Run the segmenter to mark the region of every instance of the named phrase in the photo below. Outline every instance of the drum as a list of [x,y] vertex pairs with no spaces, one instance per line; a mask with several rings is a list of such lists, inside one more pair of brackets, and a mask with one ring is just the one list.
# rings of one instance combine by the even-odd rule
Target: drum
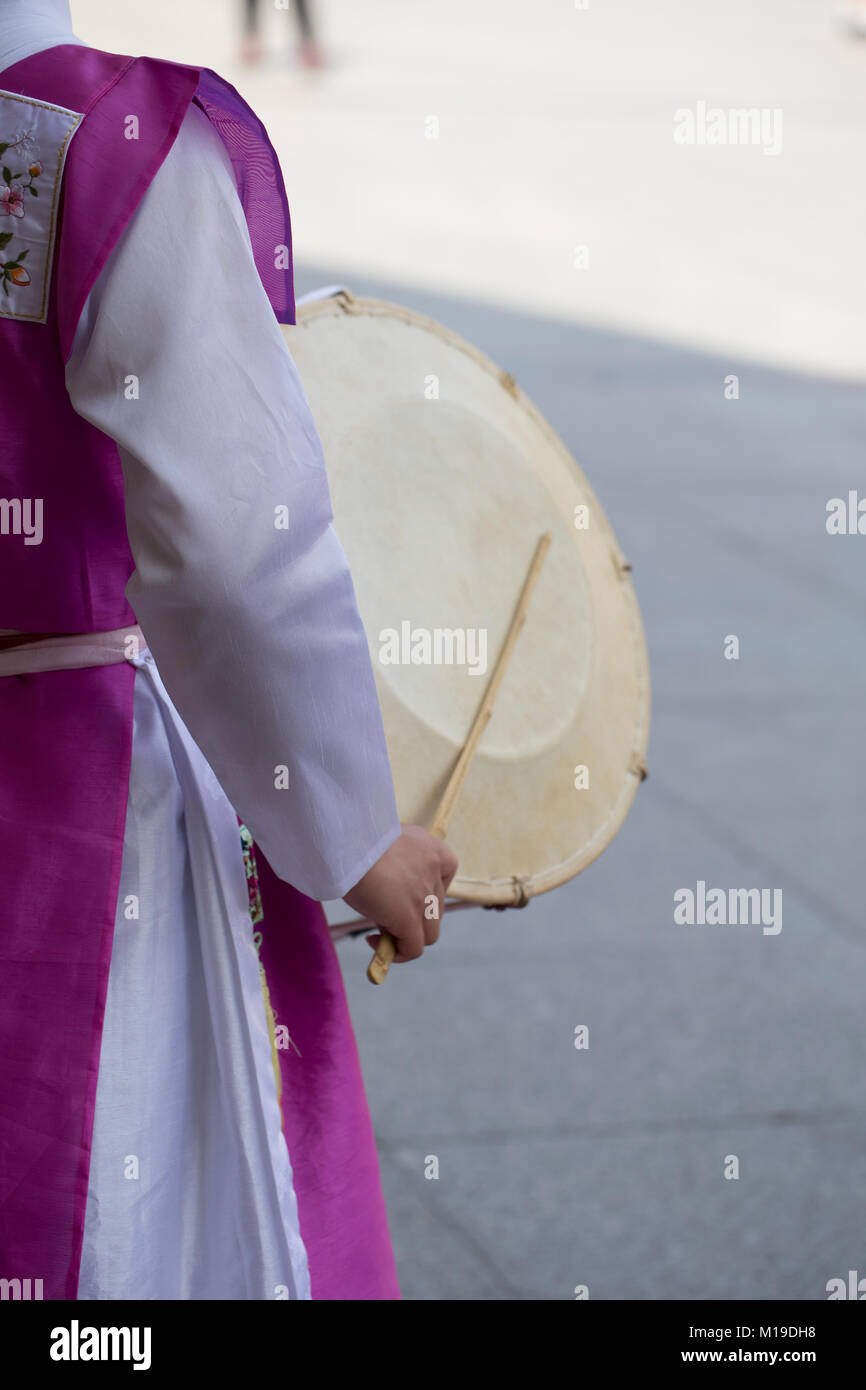
[[346,551],[368,637],[402,821],[429,825],[478,711],[540,536],[550,531],[552,539],[496,701],[450,819],[447,836],[461,863],[448,894],[460,900],[491,905],[520,904],[571,879],[599,855],[619,829],[645,772],[650,696],[648,657],[630,570],[592,488],[563,443],[509,374],[449,329],[406,308],[340,291],[299,304],[297,324],[283,329],[305,388],[323,445],[337,533]]

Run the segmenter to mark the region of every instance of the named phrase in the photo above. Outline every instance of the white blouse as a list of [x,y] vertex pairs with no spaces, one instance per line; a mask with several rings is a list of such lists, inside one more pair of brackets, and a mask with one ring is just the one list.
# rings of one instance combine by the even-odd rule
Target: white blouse
[[74,410],[118,442],[125,481],[127,530],[136,566],[126,591],[175,706],[277,875],[316,899],[337,899],[350,889],[401,832],[369,652],[344,551],[335,533],[322,448],[299,377],[255,268],[247,227],[227,154],[204,113],[191,105],[176,141],[100,275],[82,314],[65,376]]

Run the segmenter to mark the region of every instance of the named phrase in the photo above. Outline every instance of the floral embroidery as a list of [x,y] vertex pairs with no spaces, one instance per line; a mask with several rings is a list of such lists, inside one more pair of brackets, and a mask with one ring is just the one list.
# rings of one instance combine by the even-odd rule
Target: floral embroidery
[[35,136],[32,128],[26,128],[15,134],[12,139],[0,148],[0,155],[7,148],[15,148],[22,160],[35,152]]
[[[250,917],[254,926],[261,926],[265,921],[253,837],[238,816],[238,822],[248,889]],[[278,1054],[280,1044],[277,1037],[277,1017],[272,1006],[265,970],[260,955],[263,936],[261,930],[255,932],[253,938],[259,960],[259,968],[269,1036],[277,1097],[284,1128],[284,1118],[282,1108],[282,1082]],[[300,1052],[284,1025],[278,1025],[286,1038],[288,1045],[300,1056]]]
[[264,917],[253,838],[245,825],[240,822],[240,832],[245,869],[248,885],[250,916],[254,925],[261,923]]
[[[45,170],[38,156],[31,131],[24,131],[11,141],[0,141],[0,156],[3,160],[0,193],[0,215],[22,219],[25,215],[25,193],[38,197],[37,179]],[[31,276],[22,263],[29,253],[29,249],[20,250],[6,261],[0,260],[0,285],[4,294],[8,295],[10,283],[23,288],[31,283]],[[0,235],[0,251],[5,250],[14,235],[14,231],[2,231]],[[13,165],[29,160],[25,169],[13,169]],[[26,173],[27,181],[22,183]]]
[[61,184],[70,141],[83,119],[83,114],[18,94],[0,90],[0,317],[47,323],[51,276]]
[[[0,192],[0,215],[13,215],[19,217],[24,217],[24,207],[23,192],[20,186],[15,185],[6,188]],[[6,234],[11,237],[11,233]]]

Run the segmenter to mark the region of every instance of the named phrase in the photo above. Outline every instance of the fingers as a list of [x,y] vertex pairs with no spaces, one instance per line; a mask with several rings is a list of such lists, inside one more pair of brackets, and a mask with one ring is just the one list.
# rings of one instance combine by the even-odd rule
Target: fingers
[[[396,930],[392,930],[391,934],[395,937],[397,948],[394,958],[394,963],[404,963],[417,959],[422,955],[426,945],[431,943],[426,940],[426,933],[412,929],[408,931],[403,931],[398,935]],[[365,936],[365,940],[375,954],[378,949],[382,937],[381,933],[372,933]]]
[[397,952],[394,958],[396,963],[403,963],[417,959],[424,953],[425,939],[423,929],[414,922],[410,929],[401,932],[397,938]]
[[392,934],[396,943],[395,964],[418,959],[426,948],[439,940],[446,895],[458,867],[457,857],[449,845],[420,826],[403,825],[403,834],[346,897],[346,902],[378,924],[379,931],[371,933],[365,938],[373,951],[378,948],[383,928]]
[[437,895],[436,914],[428,916],[426,909],[423,924],[423,930],[425,946],[434,945],[439,940],[442,913],[444,909],[444,895]]
[[441,920],[444,907],[445,889],[441,883],[435,887],[427,884],[428,890],[424,895],[423,903],[410,918],[406,919],[393,929],[398,942],[398,952],[395,958],[396,963],[419,958],[426,947],[434,945],[439,939],[441,927]]

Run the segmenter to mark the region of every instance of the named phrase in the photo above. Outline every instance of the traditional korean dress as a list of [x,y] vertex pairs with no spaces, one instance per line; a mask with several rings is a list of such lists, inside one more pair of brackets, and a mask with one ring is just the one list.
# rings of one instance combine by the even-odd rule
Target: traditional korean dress
[[338,964],[319,901],[343,896],[400,833],[370,659],[347,564],[334,531],[320,442],[278,322],[294,322],[290,223],[280,170],[263,127],[232,87],[208,70],[91,50],[71,35],[66,0],[44,0],[37,19],[22,0],[8,0],[0,18],[0,627],[0,897],[0,1280],[40,1281],[45,1299],[384,1299],[399,1298],[369,1114]]

